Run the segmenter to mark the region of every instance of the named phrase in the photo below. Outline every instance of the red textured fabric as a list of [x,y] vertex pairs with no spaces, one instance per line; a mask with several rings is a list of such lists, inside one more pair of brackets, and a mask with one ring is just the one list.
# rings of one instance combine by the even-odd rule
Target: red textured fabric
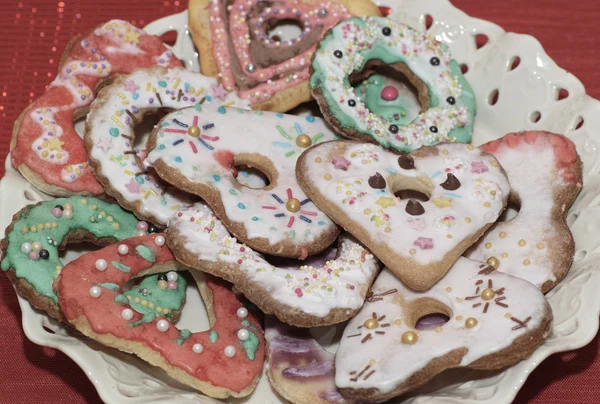
[[[120,18],[142,27],[152,20],[186,9],[187,1],[157,0],[2,0],[0,12],[0,39],[3,58],[0,58],[0,157],[3,161],[8,150],[14,121],[18,115],[32,100],[43,92],[45,87],[55,76],[61,53],[72,36],[109,19]],[[454,0],[453,3],[471,15],[492,21],[511,31],[531,34],[540,40],[549,54],[558,64],[578,77],[585,85],[589,95],[600,98],[600,70],[597,63],[600,59],[600,27],[597,22],[600,18],[600,4],[595,0],[498,0],[492,1],[470,0]],[[21,313],[12,287],[5,276],[0,276],[0,403],[95,403],[100,401],[94,387],[75,363],[58,351],[37,346],[26,339],[20,325]],[[549,403],[597,403],[600,391],[600,357],[598,353],[599,340],[597,336],[588,346],[577,351],[553,356],[544,362],[534,371],[518,396],[516,402]],[[5,173],[3,164],[0,168],[0,177]]]

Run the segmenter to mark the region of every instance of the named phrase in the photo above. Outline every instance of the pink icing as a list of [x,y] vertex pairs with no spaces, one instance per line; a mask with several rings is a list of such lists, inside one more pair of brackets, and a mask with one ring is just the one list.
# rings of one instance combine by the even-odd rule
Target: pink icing
[[[309,67],[312,56],[316,49],[316,43],[306,51],[284,62],[264,68],[256,66],[256,70],[249,72],[245,66],[253,63],[250,53],[250,45],[248,39],[250,34],[246,18],[249,11],[256,6],[262,0],[237,0],[230,6],[229,15],[229,31],[223,19],[225,1],[215,1],[211,7],[210,17],[213,40],[213,51],[218,67],[222,81],[228,91],[235,91],[235,79],[230,65],[232,61],[230,52],[229,41],[232,41],[234,51],[238,58],[241,70],[250,78],[262,83],[252,89],[237,92],[239,96],[254,103],[264,101],[271,98],[275,93],[303,82],[309,78]],[[280,20],[291,19],[300,21],[305,27],[323,25],[323,34],[339,22],[352,16],[345,7],[339,4],[328,2],[324,2],[308,5],[298,1],[288,0],[282,3],[286,7],[268,7],[258,18],[258,22],[274,19]],[[276,49],[280,47],[287,47],[303,38],[277,45],[275,41],[265,39],[267,46]],[[327,10],[327,14],[323,16],[318,15],[321,9]],[[264,36],[264,31],[256,33]]]
[[[85,315],[95,333],[103,335],[113,335],[118,338],[142,343],[149,349],[157,352],[172,366],[180,369],[198,379],[232,391],[239,392],[251,386],[262,369],[265,354],[260,325],[252,313],[243,319],[237,316],[237,311],[242,305],[226,283],[208,276],[207,285],[213,296],[213,308],[216,320],[215,325],[209,330],[192,334],[183,344],[178,345],[179,330],[171,324],[166,332],[157,331],[157,322],[164,318],[157,316],[153,321],[133,327],[128,326],[143,317],[136,311],[130,321],[123,320],[121,312],[130,305],[115,302],[115,296],[121,292],[124,284],[145,270],[158,265],[172,263],[175,259],[165,243],[160,247],[155,241],[160,234],[153,234],[147,236],[131,238],[85,255],[65,266],[55,284],[59,297],[59,304],[69,322]],[[236,333],[244,327],[241,320],[248,320],[252,326],[246,328],[256,333],[259,339],[259,345],[254,360],[248,359]],[[101,295],[97,298],[90,296],[90,288],[106,282],[114,283],[120,287],[120,292],[101,287]],[[148,261],[136,253],[136,246],[146,246],[155,256],[155,262]],[[102,258],[109,264],[105,271],[95,270],[95,261]],[[130,267],[130,273],[122,272],[112,265],[113,260]],[[224,355],[226,346],[233,346],[237,351],[232,359]],[[123,244],[129,246],[129,252],[124,255],[119,254],[118,247]],[[218,332],[218,339],[213,344],[209,339],[210,330]],[[197,354],[191,349],[196,344],[202,344],[202,352]]]

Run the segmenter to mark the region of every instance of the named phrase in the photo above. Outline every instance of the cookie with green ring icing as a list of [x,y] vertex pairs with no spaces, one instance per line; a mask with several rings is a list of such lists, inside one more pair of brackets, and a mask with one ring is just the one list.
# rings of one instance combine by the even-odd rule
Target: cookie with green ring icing
[[[384,147],[404,152],[410,152],[424,145],[432,145],[443,142],[460,142],[467,143],[471,140],[475,110],[475,98],[470,86],[463,76],[457,63],[451,56],[446,46],[435,39],[403,24],[379,17],[365,17],[346,20],[330,30],[321,42],[312,62],[310,84],[311,90],[328,122],[344,136],[380,144]],[[383,64],[405,75],[417,90],[422,113],[406,126],[368,108],[352,86],[352,82],[363,80]],[[391,100],[397,95],[392,91],[384,95]]]
[[[243,306],[229,284],[196,271],[192,272],[206,307],[211,325],[210,330],[198,332],[177,328],[156,311],[143,314],[135,312],[123,288],[127,282],[141,276],[166,272],[169,280],[176,281],[180,278],[175,271],[183,269],[167,246],[163,235],[153,234],[130,238],[82,256],[66,265],[56,282],[59,305],[70,324],[83,334],[107,346],[134,354],[151,364],[164,370],[169,376],[214,398],[242,397],[252,393],[262,372],[265,350],[263,335],[258,318]],[[100,259],[108,264],[101,270],[95,266]]]
[[52,317],[59,320],[65,319],[57,305],[57,297],[52,285],[63,265],[59,257],[59,251],[65,248],[68,243],[89,242],[99,245],[105,245],[138,235],[145,234],[149,224],[140,221],[133,215],[115,204],[111,204],[95,198],[70,197],[41,202],[25,207],[14,215],[12,223],[6,228],[5,237],[0,244],[2,251],[2,260],[1,267],[15,286],[19,294],[29,300],[34,307],[48,313]]

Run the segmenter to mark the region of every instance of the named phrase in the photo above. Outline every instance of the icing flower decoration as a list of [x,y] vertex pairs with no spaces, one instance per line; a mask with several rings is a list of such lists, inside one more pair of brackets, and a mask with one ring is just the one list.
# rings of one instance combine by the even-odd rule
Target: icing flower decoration
[[345,158],[344,156],[333,157],[332,162],[334,165],[335,169],[340,169],[346,171],[351,164],[352,163]]

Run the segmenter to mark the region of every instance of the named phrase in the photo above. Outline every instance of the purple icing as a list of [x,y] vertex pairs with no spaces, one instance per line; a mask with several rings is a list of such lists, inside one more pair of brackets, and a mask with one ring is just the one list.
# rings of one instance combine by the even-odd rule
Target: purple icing
[[306,353],[311,351],[313,347],[311,341],[309,340],[306,341],[301,339],[284,336],[280,336],[270,342],[272,352],[273,351],[281,351],[291,353]]
[[336,391],[330,391],[322,393],[320,396],[322,399],[333,402],[339,402],[344,401],[344,398],[339,391],[335,390]]
[[430,330],[443,325],[449,321],[449,317],[443,314],[437,313],[433,313],[435,314],[430,314],[422,317],[416,322],[415,328],[419,330]]
[[313,360],[309,365],[301,367],[288,367],[282,371],[282,375],[289,378],[301,378],[319,376],[323,376],[327,374],[333,370],[333,360],[319,361]]

